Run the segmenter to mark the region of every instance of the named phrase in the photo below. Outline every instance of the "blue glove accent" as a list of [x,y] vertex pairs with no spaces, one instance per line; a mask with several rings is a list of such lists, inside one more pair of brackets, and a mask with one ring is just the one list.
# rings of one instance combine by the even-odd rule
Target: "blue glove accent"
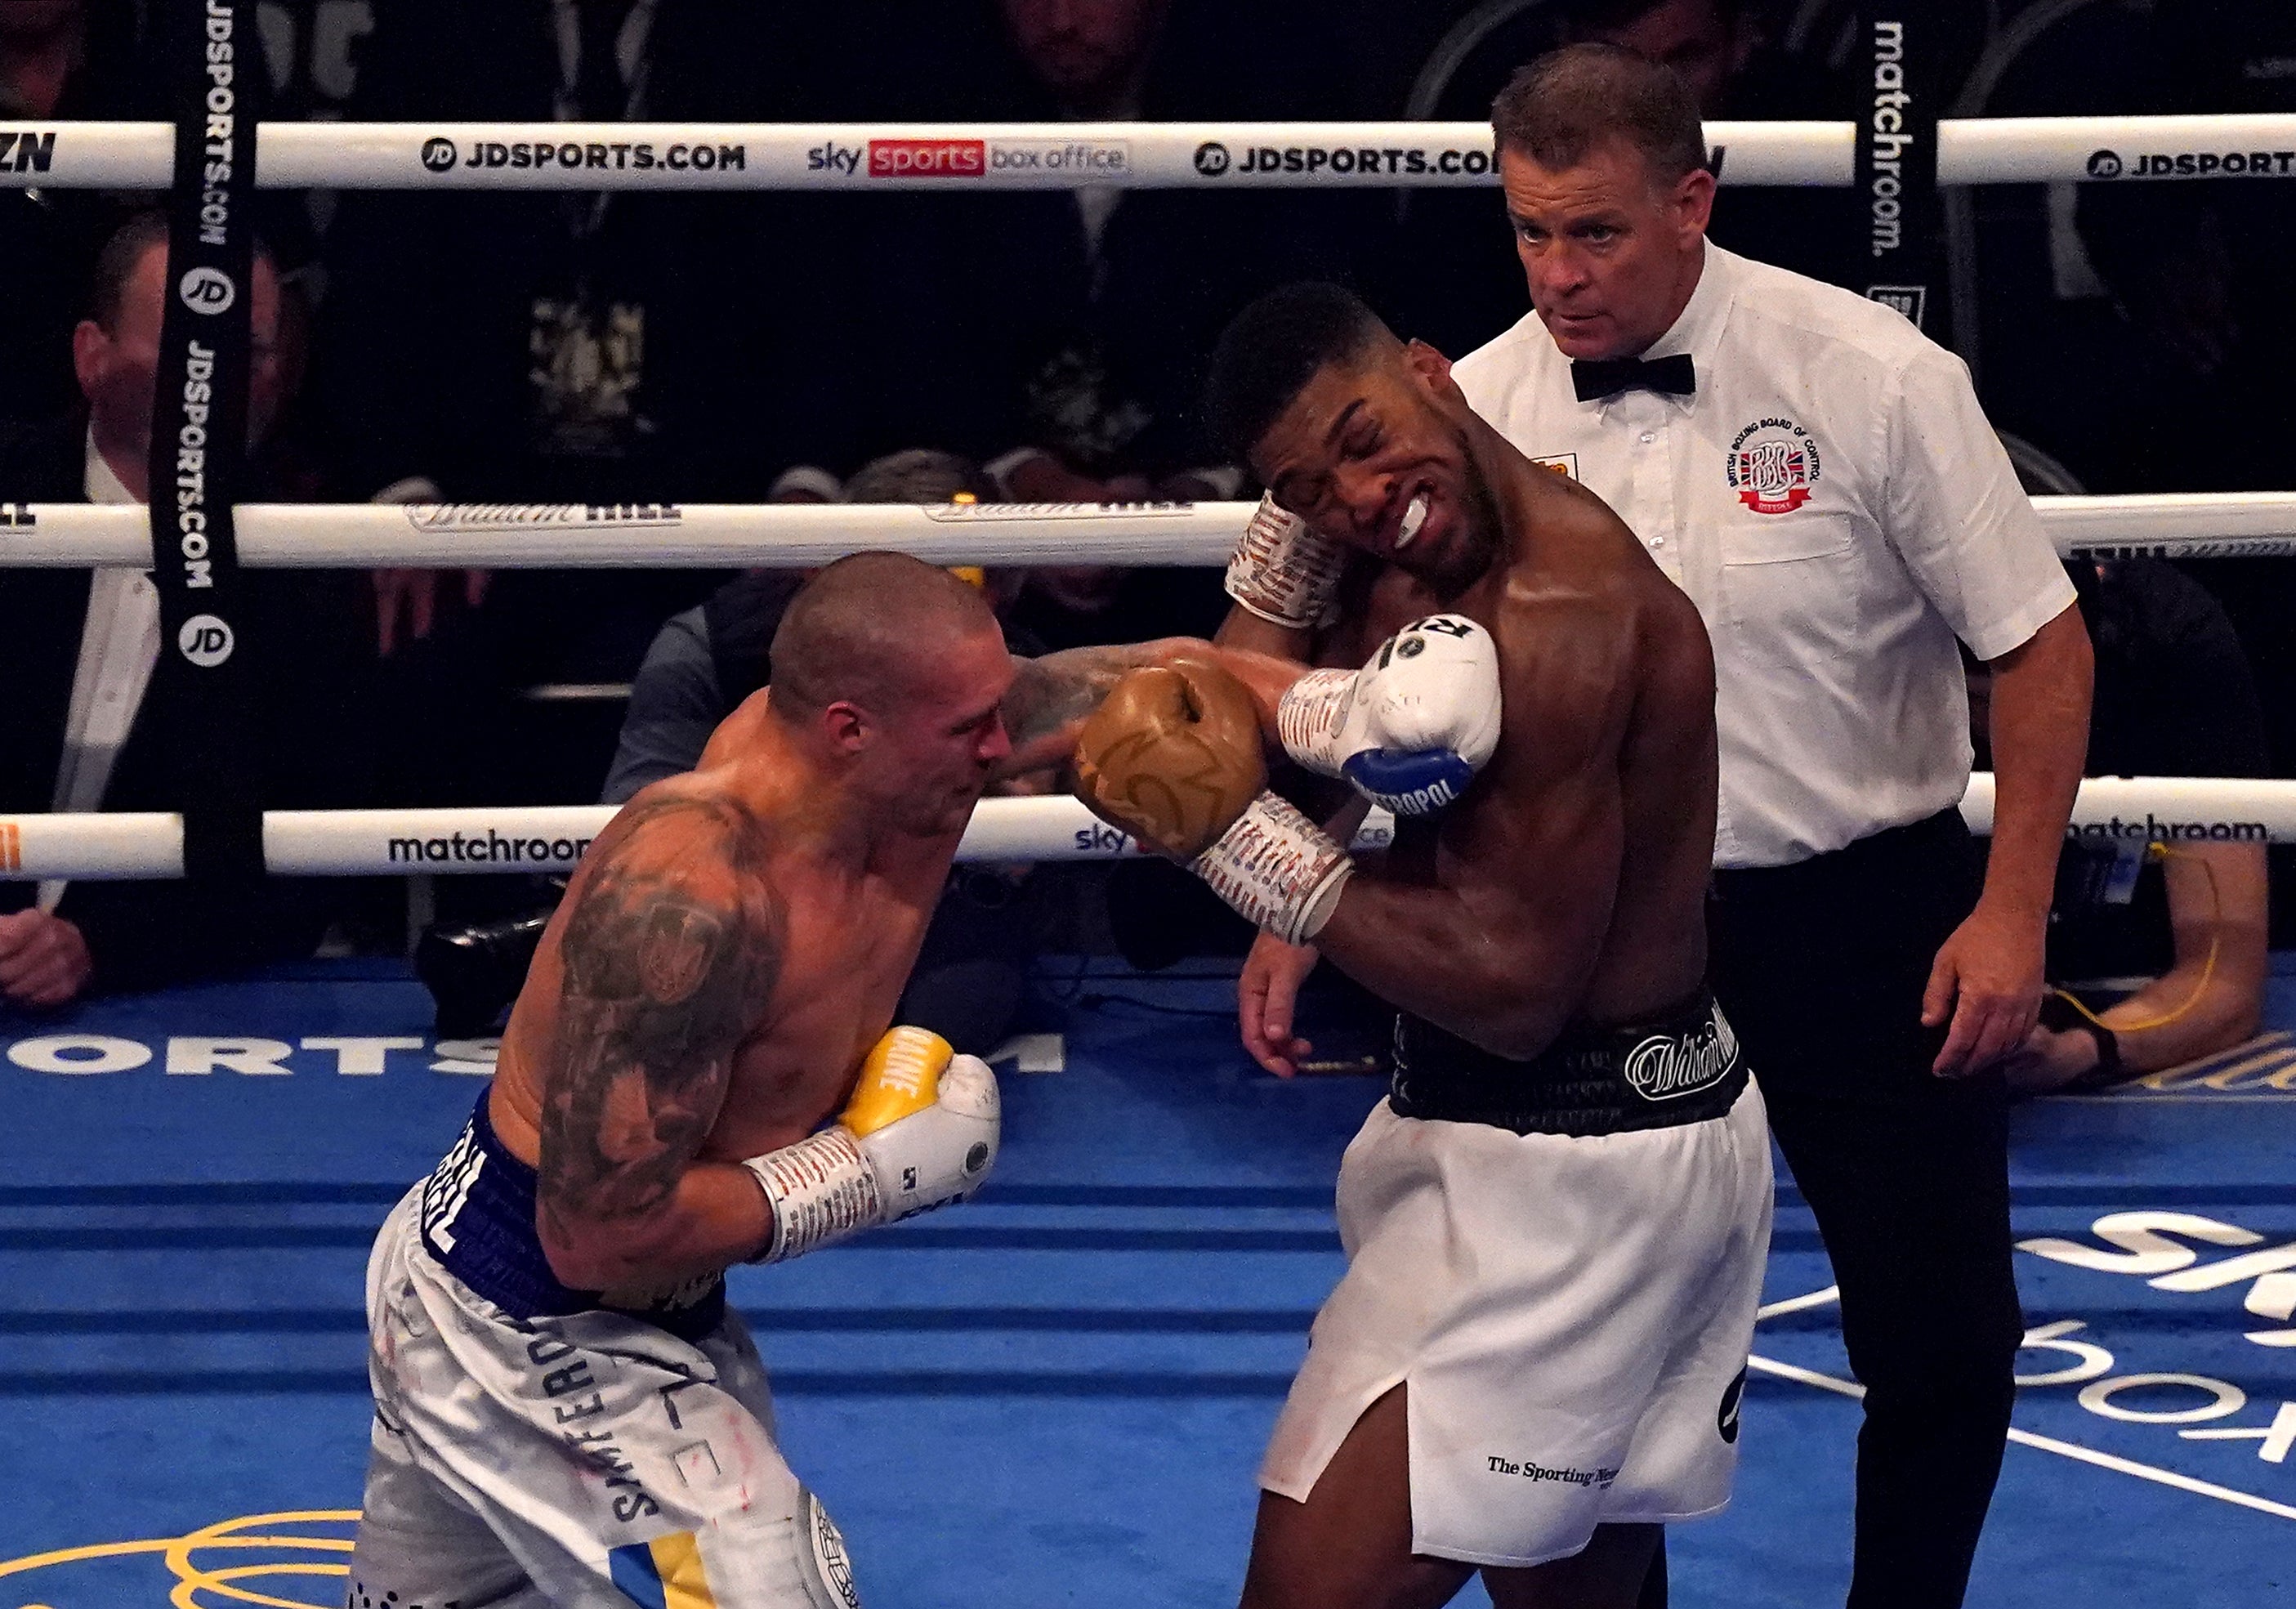
[[1372,801],[1398,815],[1417,816],[1436,813],[1456,800],[1472,779],[1476,770],[1454,751],[1444,749],[1413,752],[1366,750],[1348,758],[1341,766],[1345,777]]

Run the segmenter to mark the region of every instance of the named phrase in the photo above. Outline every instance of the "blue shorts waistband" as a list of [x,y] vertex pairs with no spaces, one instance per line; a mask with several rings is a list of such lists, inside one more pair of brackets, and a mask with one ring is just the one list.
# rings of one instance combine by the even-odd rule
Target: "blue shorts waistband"
[[537,1172],[507,1150],[493,1129],[488,1112],[489,1091],[481,1093],[465,1129],[421,1188],[420,1237],[430,1256],[476,1294],[518,1320],[606,1309],[656,1326],[691,1343],[718,1326],[725,1315],[725,1288],[722,1275],[694,1280],[642,1309],[607,1307],[599,1292],[570,1288],[557,1279],[539,1243],[537,1223]]

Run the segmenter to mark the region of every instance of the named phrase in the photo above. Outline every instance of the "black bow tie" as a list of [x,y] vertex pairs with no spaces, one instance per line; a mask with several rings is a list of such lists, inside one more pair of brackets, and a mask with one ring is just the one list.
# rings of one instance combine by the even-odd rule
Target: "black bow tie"
[[1662,394],[1684,396],[1693,394],[1695,384],[1693,359],[1688,354],[1677,354],[1652,360],[1625,359],[1597,361],[1574,361],[1570,366],[1576,398],[1581,402],[1603,398],[1631,390],[1642,389]]

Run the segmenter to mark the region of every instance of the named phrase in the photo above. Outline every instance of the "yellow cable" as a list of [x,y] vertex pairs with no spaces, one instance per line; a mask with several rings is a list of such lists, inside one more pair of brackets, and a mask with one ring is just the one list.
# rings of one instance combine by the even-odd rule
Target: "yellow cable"
[[2149,857],[2163,859],[2173,857],[2194,859],[2200,865],[2207,879],[2211,897],[2212,911],[2210,944],[2201,976],[2185,1001],[2165,1014],[2143,1022],[2116,1025],[2109,1023],[2067,990],[2053,988],[2051,992],[2069,1004],[2080,1017],[2115,1034],[2144,1031],[2169,1025],[2185,1016],[2195,1006],[2210,984],[2218,957],[2223,915],[2221,899],[2213,867],[2208,858],[2155,841],[2146,846]]

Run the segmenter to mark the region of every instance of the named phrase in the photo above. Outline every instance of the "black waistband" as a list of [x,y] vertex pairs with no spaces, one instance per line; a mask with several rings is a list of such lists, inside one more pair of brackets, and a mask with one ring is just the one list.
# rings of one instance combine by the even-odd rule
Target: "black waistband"
[[1400,1116],[1433,1120],[1479,1122],[1516,1132],[1585,1137],[1688,1125],[1726,1114],[1749,1079],[1734,1035],[1707,989],[1649,1019],[1620,1024],[1574,1024],[1537,1057],[1525,1061],[1499,1057],[1407,1013],[1397,1017],[1390,1106]]
[[1832,898],[1847,886],[1865,887],[1874,878],[1910,877],[1923,879],[1960,876],[1970,861],[1972,836],[1956,805],[1913,823],[1876,832],[1839,849],[1783,866],[1716,870],[1711,882],[1716,899]]
[[466,1129],[422,1186],[421,1220],[422,1244],[433,1258],[478,1295],[515,1318],[527,1319],[604,1309],[657,1326],[687,1342],[697,1342],[723,1320],[726,1290],[721,1274],[690,1281],[641,1309],[605,1308],[599,1293],[566,1287],[554,1277],[539,1242],[536,1226],[537,1174],[501,1144],[489,1121],[488,1094],[482,1092]]

